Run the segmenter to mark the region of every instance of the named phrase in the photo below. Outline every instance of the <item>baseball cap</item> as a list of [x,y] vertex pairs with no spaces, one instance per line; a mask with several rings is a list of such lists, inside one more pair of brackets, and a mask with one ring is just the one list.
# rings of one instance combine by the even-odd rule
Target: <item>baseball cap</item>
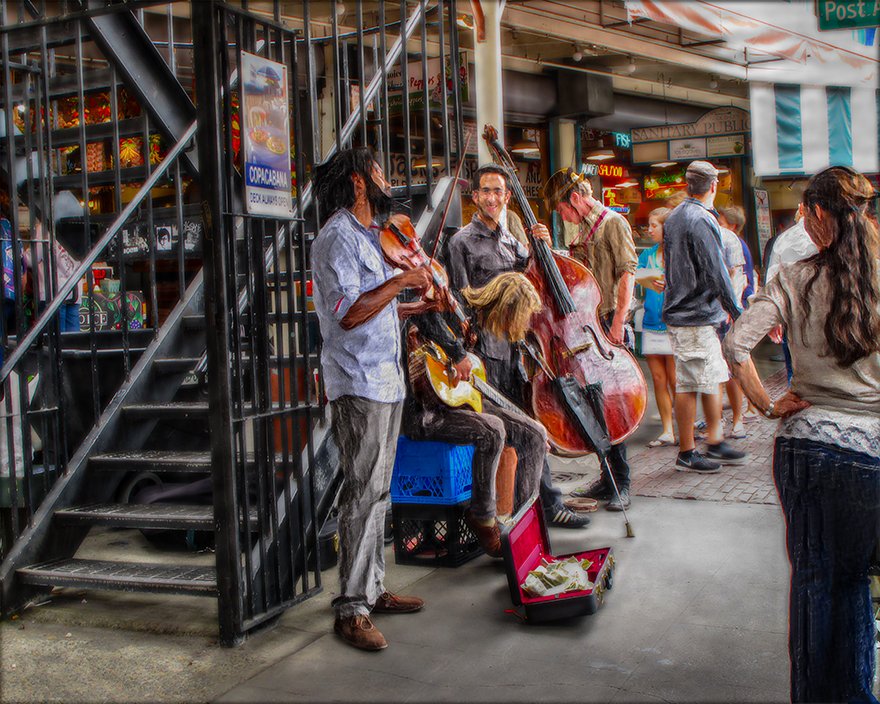
[[715,179],[718,177],[718,170],[709,162],[701,160],[697,160],[690,163],[687,168],[686,173],[690,173],[697,174]]

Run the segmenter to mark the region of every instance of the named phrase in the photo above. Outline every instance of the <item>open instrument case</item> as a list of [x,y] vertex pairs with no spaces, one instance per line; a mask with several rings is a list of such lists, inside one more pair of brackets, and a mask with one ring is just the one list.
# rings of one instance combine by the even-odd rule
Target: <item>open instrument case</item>
[[[545,519],[538,500],[534,499],[521,508],[514,517],[512,525],[503,529],[501,538],[508,583],[513,603],[524,610],[525,620],[534,623],[594,614],[602,602],[606,591],[612,587],[612,576],[614,561],[611,547],[606,547],[561,555],[552,555]],[[541,597],[532,597],[525,593],[520,586],[525,580],[529,572],[540,565],[542,558],[550,560],[564,560],[573,556],[579,559],[587,558],[593,563],[587,571],[589,580],[594,585],[591,589]]]

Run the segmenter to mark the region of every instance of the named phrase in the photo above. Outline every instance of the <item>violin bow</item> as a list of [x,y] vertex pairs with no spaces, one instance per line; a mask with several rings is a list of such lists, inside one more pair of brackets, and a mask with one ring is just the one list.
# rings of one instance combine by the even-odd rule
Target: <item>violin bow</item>
[[[433,263],[438,246],[442,238],[443,229],[452,201],[451,196],[446,203],[435,240],[432,249],[430,256],[429,266]],[[463,151],[453,177],[453,189],[455,182],[457,182],[470,145],[473,134],[469,134]]]

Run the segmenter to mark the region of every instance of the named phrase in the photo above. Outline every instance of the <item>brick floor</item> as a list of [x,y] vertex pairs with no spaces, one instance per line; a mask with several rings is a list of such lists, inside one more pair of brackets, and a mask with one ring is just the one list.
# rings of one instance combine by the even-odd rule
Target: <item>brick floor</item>
[[[676,471],[674,465],[679,448],[673,447],[632,449],[629,454],[633,480],[631,490],[634,495],[699,500],[764,504],[777,504],[778,500],[771,472],[773,445],[777,422],[760,418],[746,423],[747,439],[730,441],[732,445],[749,453],[751,461],[740,467],[724,467],[720,473],[705,475]],[[772,398],[779,397],[787,386],[785,370],[781,370],[766,378],[764,382]],[[725,412],[728,429],[730,425],[729,412]]]

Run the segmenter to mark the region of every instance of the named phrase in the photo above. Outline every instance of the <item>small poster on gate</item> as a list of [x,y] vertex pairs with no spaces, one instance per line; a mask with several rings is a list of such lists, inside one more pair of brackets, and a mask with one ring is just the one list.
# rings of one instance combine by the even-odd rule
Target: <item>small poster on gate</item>
[[241,112],[244,162],[245,201],[247,213],[282,217],[288,217],[292,214],[290,140],[287,66],[247,52],[241,52],[241,61],[243,80]]

